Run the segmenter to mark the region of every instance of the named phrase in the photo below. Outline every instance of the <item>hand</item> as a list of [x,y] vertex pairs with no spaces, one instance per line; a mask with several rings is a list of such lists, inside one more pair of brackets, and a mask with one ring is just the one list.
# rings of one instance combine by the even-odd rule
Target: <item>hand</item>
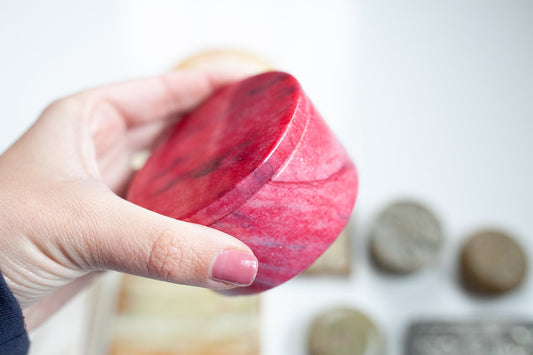
[[178,71],[152,78],[133,81],[86,91],[56,101],[47,108],[36,122],[0,159],[0,269],[8,285],[23,309],[29,330],[41,323],[85,285],[97,271],[109,269],[177,283],[219,289],[225,289],[252,283],[257,269],[257,261],[248,247],[233,237],[213,229],[165,217],[132,204],[122,198],[132,173],[130,161],[134,153],[151,147],[166,128],[222,86],[240,78],[236,74],[199,71]]

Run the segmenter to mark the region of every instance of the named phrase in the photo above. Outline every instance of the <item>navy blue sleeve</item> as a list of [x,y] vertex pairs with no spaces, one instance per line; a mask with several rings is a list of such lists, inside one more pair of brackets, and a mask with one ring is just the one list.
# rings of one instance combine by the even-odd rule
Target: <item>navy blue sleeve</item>
[[24,321],[21,309],[18,303],[8,287],[7,286],[3,277],[0,272],[0,354],[4,355],[24,355],[28,353],[29,349],[29,339],[24,325]]

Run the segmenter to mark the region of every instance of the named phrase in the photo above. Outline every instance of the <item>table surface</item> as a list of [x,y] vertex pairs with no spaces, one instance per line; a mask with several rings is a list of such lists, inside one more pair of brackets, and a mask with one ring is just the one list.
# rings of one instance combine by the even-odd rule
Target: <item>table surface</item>
[[[337,305],[349,305],[366,311],[385,332],[390,355],[400,354],[406,325],[413,319],[437,317],[460,319],[482,316],[495,317],[507,316],[533,319],[533,281],[531,272],[520,291],[494,300],[481,300],[464,293],[455,280],[457,251],[467,234],[483,226],[498,226],[513,233],[526,248],[529,258],[533,260],[533,187],[533,65],[533,2],[521,0],[497,1],[466,0],[397,2],[390,0],[377,1],[273,0],[268,2],[199,0],[192,2],[95,1],[83,3],[64,1],[39,2],[35,0],[0,4],[0,79],[0,152],[7,148],[34,120],[51,100],[84,88],[129,78],[156,74],[198,50],[215,47],[232,47],[251,51],[296,76],[352,156],[361,175],[360,193],[354,215],[354,271],[348,279],[299,278],[264,294],[262,306],[262,355],[305,354],[305,337],[310,319],[323,309]],[[380,209],[393,200],[404,197],[418,199],[432,207],[441,219],[446,230],[446,242],[440,259],[428,268],[408,277],[393,277],[379,273],[369,264],[366,243],[369,225]],[[32,335],[34,354],[68,354],[83,345],[89,295],[83,294]],[[68,335],[72,341],[59,343],[57,334]]]

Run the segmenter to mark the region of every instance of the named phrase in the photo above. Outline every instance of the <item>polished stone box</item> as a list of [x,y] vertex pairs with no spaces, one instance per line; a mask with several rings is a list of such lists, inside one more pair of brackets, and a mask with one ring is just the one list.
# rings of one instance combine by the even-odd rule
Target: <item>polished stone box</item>
[[128,200],[159,213],[178,219],[207,225],[239,238],[252,249],[259,261],[259,270],[255,281],[251,286],[228,291],[235,294],[255,293],[269,289],[290,279],[304,270],[329,247],[345,226],[350,216],[356,197],[358,182],[354,165],[339,142],[334,136],[295,78],[284,72],[270,72],[252,77],[223,88],[176,124],[167,140],[154,151],[144,167],[136,175],[130,187]]

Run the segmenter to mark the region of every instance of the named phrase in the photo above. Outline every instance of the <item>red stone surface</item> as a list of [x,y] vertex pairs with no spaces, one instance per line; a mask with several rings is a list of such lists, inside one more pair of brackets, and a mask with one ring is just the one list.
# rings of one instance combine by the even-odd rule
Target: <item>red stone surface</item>
[[128,195],[130,201],[154,211],[174,218],[210,226],[239,238],[253,250],[259,261],[259,269],[255,282],[250,286],[229,291],[230,294],[254,293],[266,290],[283,283],[306,269],[337,237],[347,222],[354,204],[358,185],[355,167],[311,103],[294,77],[282,72],[271,72],[250,78],[222,89],[177,124],[168,140],[158,147],[131,183]]

